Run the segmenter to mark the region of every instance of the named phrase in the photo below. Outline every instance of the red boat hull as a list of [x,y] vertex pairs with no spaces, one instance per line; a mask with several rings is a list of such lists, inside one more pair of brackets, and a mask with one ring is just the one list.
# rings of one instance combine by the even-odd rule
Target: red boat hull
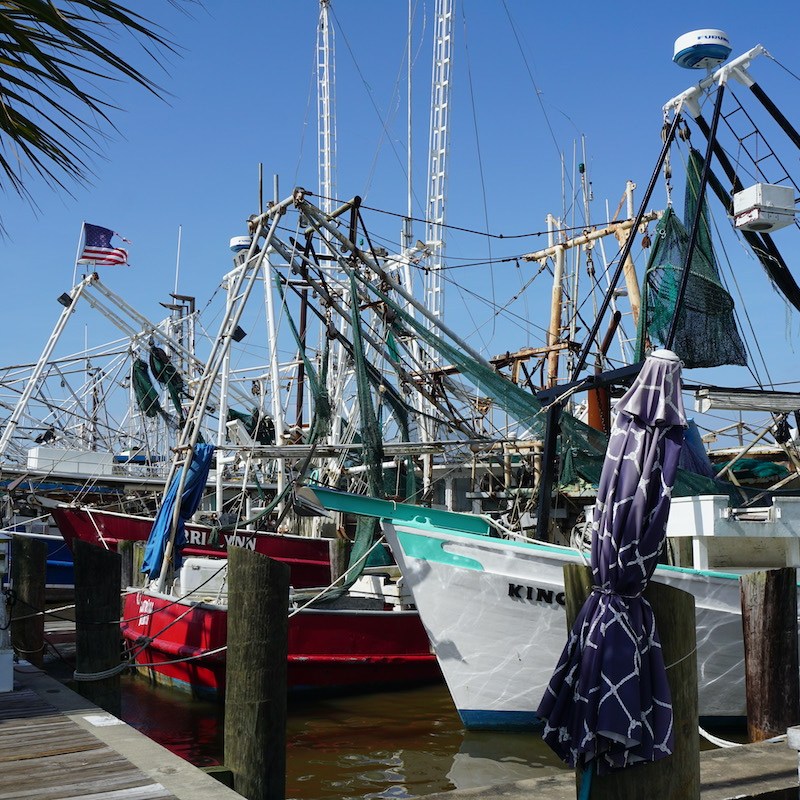
[[[289,691],[316,691],[341,692],[414,685],[442,681],[442,674],[416,611],[314,610],[306,609],[289,619],[287,680]],[[225,647],[227,633],[227,611],[217,606],[180,603],[164,595],[142,591],[125,597],[122,631],[127,647],[135,653],[134,661],[155,680],[189,691],[198,696],[223,696],[225,683],[225,650],[198,658],[202,654]],[[143,649],[137,643],[145,640],[153,637]]]
[[[292,586],[302,588],[328,585],[331,581],[329,539],[264,532],[240,531],[219,534],[216,542],[208,526],[186,525],[187,545],[182,549],[183,556],[225,557],[229,545],[247,547],[290,566]],[[62,535],[69,546],[76,539],[115,550],[119,541],[147,541],[154,519],[79,507],[59,506],[52,509],[51,513]]]

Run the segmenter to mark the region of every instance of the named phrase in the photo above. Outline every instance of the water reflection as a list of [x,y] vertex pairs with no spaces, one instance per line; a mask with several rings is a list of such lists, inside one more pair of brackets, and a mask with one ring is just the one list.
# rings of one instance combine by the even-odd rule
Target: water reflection
[[223,751],[223,709],[215,704],[195,699],[186,694],[153,684],[141,677],[126,674],[122,679],[122,704],[121,711],[123,720],[166,748],[197,766],[211,766],[221,763]]
[[[564,767],[535,733],[465,732],[445,686],[439,685],[412,690],[348,697],[293,700],[288,707],[286,800],[364,800],[417,798],[434,792],[475,787],[535,777]],[[142,678],[130,676],[123,680],[123,719],[189,762],[202,766],[223,762],[223,710],[214,704],[193,700],[172,690],[151,685]]]

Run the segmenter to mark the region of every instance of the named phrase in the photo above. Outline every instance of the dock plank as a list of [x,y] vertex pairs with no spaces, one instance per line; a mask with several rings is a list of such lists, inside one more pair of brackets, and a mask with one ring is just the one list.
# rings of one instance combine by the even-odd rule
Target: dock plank
[[34,691],[22,689],[0,695],[0,800],[66,800],[71,797],[86,800],[176,800],[175,795],[129,762],[110,747],[45,701]]

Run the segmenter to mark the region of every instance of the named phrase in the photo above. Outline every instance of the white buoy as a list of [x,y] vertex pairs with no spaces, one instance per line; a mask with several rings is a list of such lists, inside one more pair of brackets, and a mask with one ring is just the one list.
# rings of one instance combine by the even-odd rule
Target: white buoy
[[732,50],[727,34],[723,31],[718,29],[699,29],[682,35],[675,42],[673,60],[678,66],[691,69],[713,69],[728,58]]

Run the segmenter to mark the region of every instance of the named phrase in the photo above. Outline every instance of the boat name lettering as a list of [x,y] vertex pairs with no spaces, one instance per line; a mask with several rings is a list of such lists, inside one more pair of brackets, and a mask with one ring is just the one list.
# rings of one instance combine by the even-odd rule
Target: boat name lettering
[[255,539],[251,536],[235,534],[224,536],[225,540],[226,546],[233,546],[255,550]]
[[[222,537],[216,542],[216,547],[225,546],[223,547],[234,546],[255,550],[255,540],[252,536],[233,533]],[[209,543],[209,532],[204,530],[186,530],[186,544],[192,546],[214,546]]]
[[208,531],[186,530],[186,543],[189,545],[207,545]]
[[565,606],[565,592],[556,592],[551,589],[546,589],[539,587],[509,583],[508,588],[508,596],[515,599],[525,599],[531,601],[542,601],[551,604],[556,603],[561,606]]
[[140,616],[138,622],[139,627],[145,627],[149,625],[152,613],[154,610],[154,602],[150,599],[143,599],[139,604],[139,610]]

